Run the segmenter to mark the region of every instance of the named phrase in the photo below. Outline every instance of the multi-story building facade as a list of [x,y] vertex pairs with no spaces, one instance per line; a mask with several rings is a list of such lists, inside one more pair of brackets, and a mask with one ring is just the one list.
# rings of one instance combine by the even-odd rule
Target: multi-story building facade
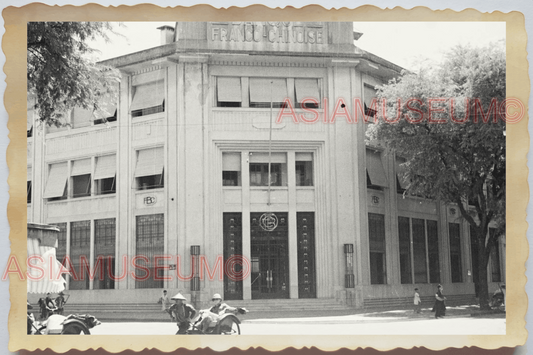
[[[36,115],[28,105],[28,221],[58,225],[61,230],[57,252],[58,258],[69,256],[74,270],[66,286],[78,302],[153,302],[163,288],[183,292],[199,303],[218,291],[227,299],[302,298],[334,299],[355,307],[411,295],[415,286],[424,295],[433,295],[437,283],[443,284],[448,295],[474,295],[475,259],[468,226],[454,206],[403,194],[406,183],[398,177],[401,160],[365,138],[366,123],[353,122],[354,98],[361,98],[361,109],[368,111],[377,86],[400,74],[400,67],[355,47],[352,23],[180,23],[160,28],[162,43],[158,47],[105,61],[122,72],[118,97],[107,102],[108,117],[98,117],[80,109],[66,114],[70,125],[62,128],[33,127]],[[503,240],[491,257],[489,282],[504,282],[505,248]],[[228,267],[222,277],[208,275],[218,262]],[[246,276],[241,280],[230,275],[242,269]],[[85,267],[96,272],[95,280],[86,276]],[[285,115],[292,107],[296,116]]]

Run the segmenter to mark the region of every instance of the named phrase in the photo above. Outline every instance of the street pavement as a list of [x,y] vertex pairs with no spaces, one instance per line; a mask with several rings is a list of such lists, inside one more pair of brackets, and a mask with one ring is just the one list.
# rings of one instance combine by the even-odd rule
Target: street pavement
[[[242,317],[241,334],[247,335],[384,335],[503,335],[506,331],[505,313],[472,314],[471,307],[448,307],[446,318],[436,319],[430,309],[423,309],[422,314],[413,314],[413,310],[398,310],[378,311],[338,316],[254,319],[246,319],[246,315]],[[113,323],[101,323],[91,330],[91,334],[100,335],[174,335],[177,330],[176,324],[169,322],[129,322]]]

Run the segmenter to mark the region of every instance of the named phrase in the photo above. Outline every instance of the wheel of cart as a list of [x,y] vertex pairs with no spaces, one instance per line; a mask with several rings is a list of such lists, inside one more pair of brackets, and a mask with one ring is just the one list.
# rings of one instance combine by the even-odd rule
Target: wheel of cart
[[226,314],[219,320],[218,324],[219,328],[219,334],[228,335],[240,335],[240,322],[237,317],[232,314]]
[[79,321],[75,320],[71,320],[63,324],[63,329],[61,333],[61,334],[70,335],[90,335],[90,332],[86,325]]

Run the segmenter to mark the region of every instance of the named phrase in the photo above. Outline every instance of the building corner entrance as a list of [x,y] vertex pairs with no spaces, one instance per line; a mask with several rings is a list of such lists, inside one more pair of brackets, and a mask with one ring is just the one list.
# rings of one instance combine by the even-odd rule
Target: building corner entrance
[[[243,281],[233,281],[225,274],[224,279],[224,298],[228,300],[243,300],[243,282],[249,282],[251,286],[251,299],[290,299],[289,233],[288,212],[254,212],[250,215],[250,262],[251,272],[248,279]],[[314,221],[314,212],[298,212],[296,217],[297,233],[294,237],[297,241],[298,289],[298,298],[316,298],[316,279]],[[242,240],[247,237],[242,234],[242,213],[224,213],[224,257],[225,263],[229,258],[242,257]]]

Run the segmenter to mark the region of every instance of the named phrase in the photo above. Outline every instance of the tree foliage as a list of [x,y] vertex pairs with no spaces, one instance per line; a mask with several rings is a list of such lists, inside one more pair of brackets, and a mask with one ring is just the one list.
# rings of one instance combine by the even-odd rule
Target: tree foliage
[[36,99],[35,107],[39,113],[39,119],[51,125],[61,125],[65,123],[63,115],[75,107],[80,107],[94,111],[102,111],[101,102],[107,98],[115,98],[117,93],[118,71],[94,62],[89,56],[95,52],[89,45],[90,41],[100,38],[109,41],[108,33],[113,33],[111,24],[104,22],[28,22],[27,29],[27,73],[28,93]]
[[[481,108],[486,116],[493,99],[500,103],[505,99],[506,67],[504,45],[497,43],[485,48],[458,46],[449,51],[441,65],[422,68],[418,74],[404,72],[400,78],[379,88],[378,96],[386,101],[386,107],[379,120],[369,131],[369,137],[383,142],[400,156],[406,158],[403,168],[405,181],[410,181],[406,193],[436,199],[457,205],[463,218],[471,225],[478,248],[480,301],[482,307],[486,309],[488,302],[487,267],[491,250],[496,244],[497,238],[505,233],[505,122],[498,114],[483,118]],[[497,231],[489,236],[489,225],[493,221],[497,226]],[[428,118],[430,104],[442,112],[432,112],[432,120]],[[408,108],[407,101],[414,98],[421,101],[411,100]],[[479,99],[477,109],[475,99]],[[397,122],[391,123],[397,117]]]

